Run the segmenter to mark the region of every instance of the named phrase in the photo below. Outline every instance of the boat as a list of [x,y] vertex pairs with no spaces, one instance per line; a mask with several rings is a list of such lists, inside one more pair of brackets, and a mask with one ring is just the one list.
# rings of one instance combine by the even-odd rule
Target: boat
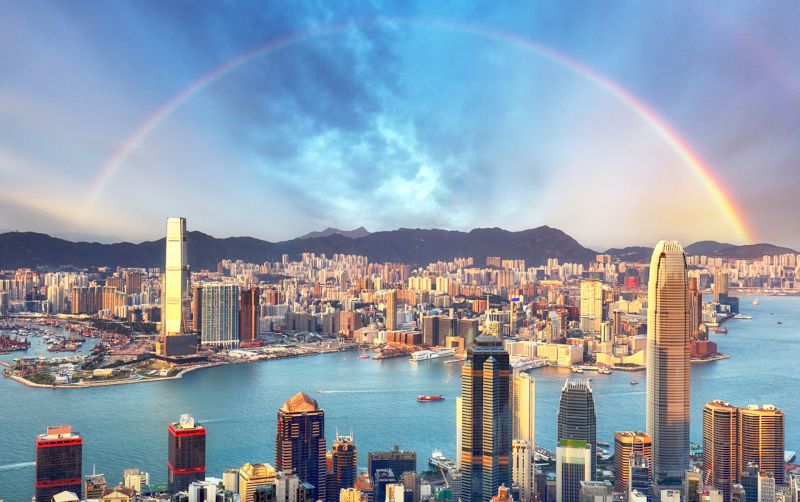
[[364,354],[359,356],[359,359],[369,359],[371,356],[367,354]]
[[759,299],[757,298],[755,298],[752,302],[753,305],[758,305],[759,303]]
[[778,326],[779,325],[782,325],[783,324],[782,321],[777,321]]
[[583,369],[579,367],[573,366],[572,368],[572,372],[575,373],[583,373]]
[[445,457],[440,450],[434,450],[429,460],[429,465],[443,470],[451,472],[455,471],[459,468],[454,461]]
[[629,383],[632,385],[637,385],[638,383],[637,381],[633,380]]
[[607,447],[611,446],[610,445],[610,443],[601,441],[598,440],[597,443],[598,446]]
[[418,399],[417,397],[418,402],[440,401],[445,399],[446,398],[442,395],[418,395]]
[[742,314],[736,314],[735,316],[734,314],[734,319],[740,319],[747,320],[751,320],[752,318],[751,316]]
[[455,349],[441,349],[437,350],[422,350],[411,353],[411,360],[417,361],[443,357],[451,356],[455,355]]
[[612,373],[610,369],[606,368],[600,368],[599,370],[598,368],[598,373],[603,374],[610,374]]

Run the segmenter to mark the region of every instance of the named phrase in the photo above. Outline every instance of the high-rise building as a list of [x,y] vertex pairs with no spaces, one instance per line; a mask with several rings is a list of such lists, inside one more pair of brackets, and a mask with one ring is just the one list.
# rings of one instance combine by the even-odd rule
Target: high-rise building
[[162,334],[166,335],[181,334],[185,332],[185,324],[184,301],[187,295],[188,277],[188,267],[186,249],[186,218],[167,218],[166,248],[166,263],[162,299]]
[[757,465],[751,463],[744,468],[740,474],[741,484],[745,493],[745,502],[759,502],[759,469]]
[[647,457],[649,463],[649,467],[652,467],[652,439],[648,434],[638,431],[617,431],[614,435],[614,490],[619,493],[623,493],[627,490],[630,472],[630,460],[635,452]]
[[231,346],[239,344],[239,286],[231,283],[213,283],[203,285],[202,294],[201,337],[201,344]]
[[205,479],[206,429],[199,424],[190,416],[185,414],[180,417],[178,422],[170,423],[168,427],[168,486],[170,492],[185,491],[193,481],[200,481]]
[[722,272],[714,274],[714,283],[713,287],[714,297],[714,302],[719,303],[725,303],[728,299],[730,279],[728,273]]
[[603,320],[602,312],[603,300],[602,281],[595,279],[590,279],[581,281],[580,306],[580,312],[581,330],[590,333],[599,333],[601,324]]
[[740,481],[740,464],[738,460],[739,448],[739,441],[738,436],[739,430],[739,408],[722,401],[713,401],[706,404],[703,409],[703,453],[704,481],[721,491],[724,502],[730,502],[731,485]]
[[758,502],[776,502],[776,479],[768,473],[760,472],[758,479]]
[[513,394],[512,398],[513,408],[512,425],[513,423],[512,439],[526,441],[533,449],[535,437],[534,431],[535,427],[535,380],[529,373],[523,372],[514,372],[513,379]]
[[579,498],[580,502],[612,502],[612,484],[608,481],[581,481],[580,483]]
[[767,404],[761,407],[753,404],[739,410],[739,441],[740,447],[739,460],[742,471],[750,463],[756,464],[762,473],[767,473],[774,477],[776,485],[784,485],[784,415],[782,411],[774,406]]
[[384,452],[368,452],[368,474],[374,485],[375,477],[377,469],[391,469],[398,477],[407,472],[416,472],[416,465],[417,463],[416,452],[400,450],[398,445],[394,445],[393,450]]
[[586,480],[594,480],[596,469],[596,418],[592,388],[587,379],[568,379],[563,386],[559,405],[557,435],[558,441],[565,440],[578,440],[586,442],[591,450],[591,457],[590,476]]
[[530,443],[525,440],[512,440],[512,478],[514,486],[516,486],[518,490],[520,502],[530,502],[533,498],[535,491],[533,474],[534,476],[533,464],[532,460],[533,456],[533,449]]
[[556,502],[580,502],[580,481],[591,481],[591,463],[592,450],[590,445],[585,440],[577,440],[561,439],[558,443],[556,454]]
[[653,492],[652,477],[652,472],[650,466],[650,457],[634,451],[630,456],[629,461],[627,489],[628,498],[630,502],[631,495],[634,491],[643,494],[647,497],[651,497]]
[[702,302],[703,296],[697,287],[697,278],[693,277],[689,277],[689,305],[690,327],[690,335],[693,336],[697,333],[699,333],[699,329],[702,321]]
[[202,285],[194,285],[191,305],[192,315],[192,331],[200,334],[202,325]]
[[256,340],[259,334],[260,306],[260,290],[257,286],[241,292],[239,314],[239,340],[242,342],[250,342]]
[[258,463],[254,464],[246,463],[239,469],[238,486],[238,491],[241,502],[256,502],[256,491],[261,487],[271,486],[275,481],[277,475],[274,468],[270,465],[265,463]]
[[510,465],[512,426],[512,412],[509,355],[499,338],[481,334],[467,350],[467,359],[462,368],[462,393],[461,500],[465,502],[488,502],[501,485],[510,486],[512,482]]
[[59,426],[57,427],[48,427],[46,434],[38,435],[36,441],[36,479],[35,502],[51,502],[54,495],[63,491],[71,491],[80,497],[82,493],[82,439],[79,434],[73,433],[70,426]]
[[340,491],[339,498],[339,502],[367,502],[367,495],[363,492],[355,488],[348,488]]
[[653,474],[658,479],[674,476],[679,478],[689,465],[690,399],[690,367],[689,363],[690,347],[689,298],[686,259],[680,244],[674,241],[660,241],[654,249],[649,270],[646,375],[647,386],[646,413],[647,433],[653,438]]
[[84,478],[84,491],[86,499],[100,499],[103,495],[107,487],[107,483],[103,474],[92,473],[94,474],[88,475]]
[[326,492],[326,442],[324,434],[324,412],[319,407],[316,401],[303,392],[299,392],[283,404],[278,411],[276,442],[276,468],[280,471],[298,476],[300,480],[313,485],[315,500],[324,499]]
[[682,487],[683,489],[683,502],[700,502],[700,495],[702,491],[703,481],[703,473],[698,468],[694,467],[686,470],[683,477]]
[[125,291],[126,294],[137,294],[141,293],[142,274],[137,271],[128,271],[124,273]]
[[333,476],[334,486],[332,492],[337,496],[342,489],[350,488],[354,486],[357,475],[357,450],[352,436],[337,435],[331,450]]
[[392,289],[387,291],[386,300],[386,329],[392,331],[397,329],[396,316],[396,312],[397,308],[396,303],[397,294],[396,290]]

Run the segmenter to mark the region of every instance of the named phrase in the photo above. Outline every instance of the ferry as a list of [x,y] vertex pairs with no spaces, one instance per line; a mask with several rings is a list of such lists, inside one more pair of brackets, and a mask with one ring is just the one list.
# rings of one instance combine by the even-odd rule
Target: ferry
[[448,471],[455,471],[459,468],[454,461],[445,457],[440,450],[434,450],[429,460],[429,464],[433,467],[439,468]]
[[425,350],[417,351],[411,354],[411,360],[417,361],[443,357],[451,356],[455,355],[455,349],[441,349],[437,350]]
[[371,356],[367,354],[364,354],[359,356],[359,359],[369,359]]
[[637,381],[633,380],[629,383],[632,385],[637,385],[638,383]]
[[439,401],[443,400],[446,398],[442,395],[418,395],[418,399],[417,397],[418,402],[422,402]]
[[575,373],[583,373],[583,369],[579,367],[575,366],[572,367],[572,372]]
[[522,358],[510,362],[511,370],[523,371],[527,371],[533,369],[542,367],[547,365],[547,359],[540,359]]
[[736,314],[735,316],[734,314],[734,319],[740,319],[747,320],[751,320],[752,318],[751,316],[742,314]]
[[[601,374],[610,374],[612,373],[610,369],[604,367],[599,369],[598,368],[598,373]],[[599,445],[599,442],[598,443]]]
[[759,303],[759,299],[756,297],[752,302],[753,305],[758,305]]

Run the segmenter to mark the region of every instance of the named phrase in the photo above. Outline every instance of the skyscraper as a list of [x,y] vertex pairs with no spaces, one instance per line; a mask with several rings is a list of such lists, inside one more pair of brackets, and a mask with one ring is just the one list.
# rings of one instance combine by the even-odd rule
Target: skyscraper
[[[614,459],[615,463],[614,472],[614,491],[624,493],[627,489],[630,473],[630,460],[635,453],[641,454],[648,459],[650,469],[652,466],[652,438],[644,432],[634,431],[616,431],[614,437]],[[652,476],[650,480],[652,483]]]
[[330,491],[337,497],[342,489],[353,488],[357,475],[357,451],[352,436],[337,435],[332,447],[332,465],[333,479],[335,483],[334,489]]
[[392,331],[397,329],[396,320],[396,299],[397,295],[396,290],[392,289],[387,291],[386,312],[386,329]]
[[461,499],[465,502],[487,502],[494,496],[501,484],[510,486],[512,482],[510,464],[512,425],[512,415],[509,355],[498,338],[482,334],[467,350],[467,360],[462,367],[462,394]]
[[189,485],[194,481],[203,481],[205,477],[206,430],[196,422],[191,416],[185,414],[180,417],[178,422],[170,423],[168,427],[169,432],[168,441],[168,486],[170,491],[174,492],[187,490]]
[[704,479],[709,484],[722,492],[724,502],[730,502],[731,483],[739,483],[740,477],[740,464],[738,460],[739,446],[738,432],[739,426],[739,408],[722,401],[713,401],[706,404],[703,409],[703,455]]
[[188,275],[188,270],[186,248],[186,218],[167,218],[166,250],[166,261],[162,300],[162,334],[166,335],[181,334],[185,332],[184,300],[187,295]]
[[774,406],[766,404],[761,407],[753,404],[739,410],[739,431],[740,451],[739,455],[740,471],[742,471],[751,463],[757,464],[761,473],[768,473],[775,478],[775,484],[782,485],[784,481],[784,415],[782,411]]
[[649,273],[647,357],[646,374],[647,385],[646,414],[647,432],[653,439],[653,474],[659,479],[669,476],[680,477],[689,464],[690,400],[690,377],[689,354],[690,347],[689,298],[686,259],[680,244],[674,241],[659,241],[653,252]]
[[512,478],[514,485],[518,487],[519,497],[519,502],[530,502],[535,491],[533,475],[534,475],[533,464],[532,460],[533,456],[533,449],[529,442],[524,440],[512,440]]
[[201,344],[232,346],[239,343],[239,286],[230,283],[203,284],[201,306],[202,310],[201,317]]
[[326,442],[324,434],[324,412],[318,406],[317,402],[305,393],[299,392],[283,404],[278,411],[276,442],[276,470],[297,475],[301,481],[306,482],[314,486],[314,494],[315,500],[324,499],[326,491]]
[[65,490],[75,493],[80,497],[82,493],[82,439],[79,434],[72,433],[71,426],[61,426],[57,427],[48,427],[46,434],[38,435],[36,441],[36,479],[35,502],[52,502],[52,496]]
[[416,452],[400,450],[399,445],[394,445],[393,450],[384,452],[368,452],[368,472],[371,480],[374,484],[377,469],[391,469],[398,478],[403,474],[407,472],[416,472]]
[[257,286],[245,290],[241,292],[239,314],[239,340],[242,342],[249,342],[253,341],[257,338],[259,333],[260,307],[260,290]]
[[580,312],[581,330],[585,332],[596,333],[600,333],[600,326],[603,319],[602,314],[603,298],[602,281],[595,279],[589,279],[581,281],[580,306]]
[[579,502],[580,496],[580,481],[591,481],[591,460],[592,450],[586,441],[578,440],[560,439],[557,446],[556,473],[556,502]]
[[557,435],[557,440],[575,440],[584,441],[591,450],[591,462],[589,478],[585,480],[594,480],[596,469],[596,417],[591,386],[587,380],[581,379],[568,379],[563,386],[559,405]]
[[529,373],[523,372],[515,372],[513,376],[513,422],[512,439],[526,441],[532,449],[534,445],[535,433],[535,380]]

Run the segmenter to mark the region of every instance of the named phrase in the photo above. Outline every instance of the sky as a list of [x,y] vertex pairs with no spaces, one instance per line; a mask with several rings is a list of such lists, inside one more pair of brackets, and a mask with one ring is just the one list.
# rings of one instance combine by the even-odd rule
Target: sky
[[393,2],[168,2],[148,1],[0,2],[0,230],[38,231],[73,239],[138,242],[163,236],[167,216],[185,216],[188,228],[221,237],[246,235],[278,242],[330,226],[346,229],[442,228],[456,230],[491,227],[519,230],[546,225],[559,228],[592,249],[651,244],[666,238],[688,243],[708,239],[739,244],[764,241],[800,249],[800,2],[640,2],[494,2],[413,1]]

